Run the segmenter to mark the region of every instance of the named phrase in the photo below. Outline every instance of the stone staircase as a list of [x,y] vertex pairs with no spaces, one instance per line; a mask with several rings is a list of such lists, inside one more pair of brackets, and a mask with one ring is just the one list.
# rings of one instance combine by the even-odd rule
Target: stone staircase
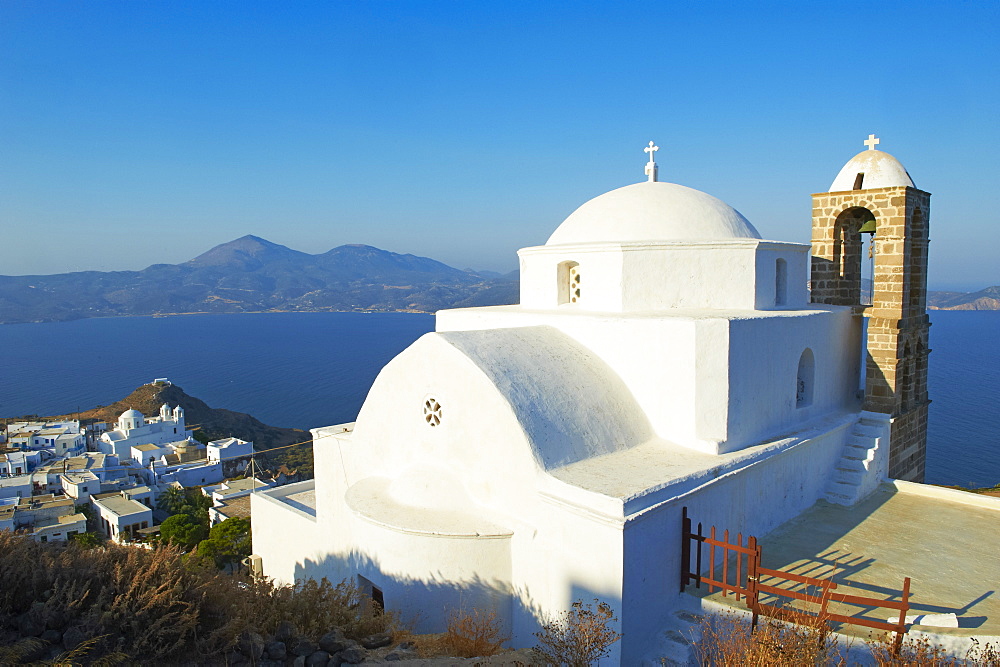
[[694,643],[700,637],[700,624],[704,616],[702,612],[692,610],[682,609],[674,612],[669,618],[663,629],[657,634],[657,644],[654,650],[641,661],[641,667],[678,667],[698,664]]
[[853,505],[862,499],[881,479],[872,479],[873,474],[880,476],[875,465],[878,451],[883,441],[887,439],[883,425],[878,419],[862,416],[853,427],[836,468],[834,476],[828,483],[826,491],[826,501],[847,506]]

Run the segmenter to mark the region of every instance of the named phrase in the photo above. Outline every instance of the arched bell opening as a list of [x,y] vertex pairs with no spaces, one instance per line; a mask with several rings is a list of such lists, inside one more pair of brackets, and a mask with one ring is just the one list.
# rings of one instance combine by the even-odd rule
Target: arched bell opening
[[876,218],[873,212],[863,207],[851,207],[842,212],[836,219],[834,247],[834,261],[837,267],[840,284],[840,296],[846,303],[871,305],[874,291],[874,268],[875,256],[874,235],[876,231]]

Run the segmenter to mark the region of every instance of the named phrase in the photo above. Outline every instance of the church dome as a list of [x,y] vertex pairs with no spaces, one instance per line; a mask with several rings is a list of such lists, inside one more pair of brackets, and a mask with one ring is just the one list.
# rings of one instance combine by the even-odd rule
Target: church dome
[[[830,187],[828,192],[839,192],[857,189],[870,189],[903,186],[916,187],[903,165],[891,154],[878,150],[864,150],[856,155],[842,168]],[[863,175],[859,180],[859,174]]]
[[573,212],[551,235],[545,245],[592,243],[660,241],[711,241],[762,238],[751,223],[735,209],[715,197],[694,189],[672,183],[649,181],[622,187],[599,196],[585,203]]
[[129,409],[120,415],[119,420],[131,419],[143,419],[143,415],[140,411],[133,409]]

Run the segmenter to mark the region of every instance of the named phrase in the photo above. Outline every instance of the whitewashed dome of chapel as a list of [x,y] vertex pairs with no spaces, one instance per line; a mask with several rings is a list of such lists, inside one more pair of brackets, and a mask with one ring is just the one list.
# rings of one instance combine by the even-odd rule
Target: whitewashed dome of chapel
[[707,193],[673,183],[649,181],[618,188],[588,201],[573,212],[551,235],[545,245],[679,241],[712,241],[762,238],[748,220],[734,208]]

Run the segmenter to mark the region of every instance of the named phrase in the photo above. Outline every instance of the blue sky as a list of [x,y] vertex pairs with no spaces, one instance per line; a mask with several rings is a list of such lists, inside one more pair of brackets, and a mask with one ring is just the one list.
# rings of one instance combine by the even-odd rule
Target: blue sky
[[1000,282],[1000,238],[994,201],[1000,164],[1000,2],[803,3],[623,2],[211,2],[2,0],[0,18],[0,275],[140,268],[159,262],[181,263],[217,244],[251,233],[308,253],[352,242],[433,257],[458,267],[508,271],[516,268],[516,248],[543,243],[563,218],[592,196],[643,179],[644,147],[651,138],[659,145],[660,178],[704,190],[741,210],[768,239],[809,242],[810,193],[824,191],[870,132],[907,167],[917,186],[932,192],[930,281],[932,288],[977,289]]

